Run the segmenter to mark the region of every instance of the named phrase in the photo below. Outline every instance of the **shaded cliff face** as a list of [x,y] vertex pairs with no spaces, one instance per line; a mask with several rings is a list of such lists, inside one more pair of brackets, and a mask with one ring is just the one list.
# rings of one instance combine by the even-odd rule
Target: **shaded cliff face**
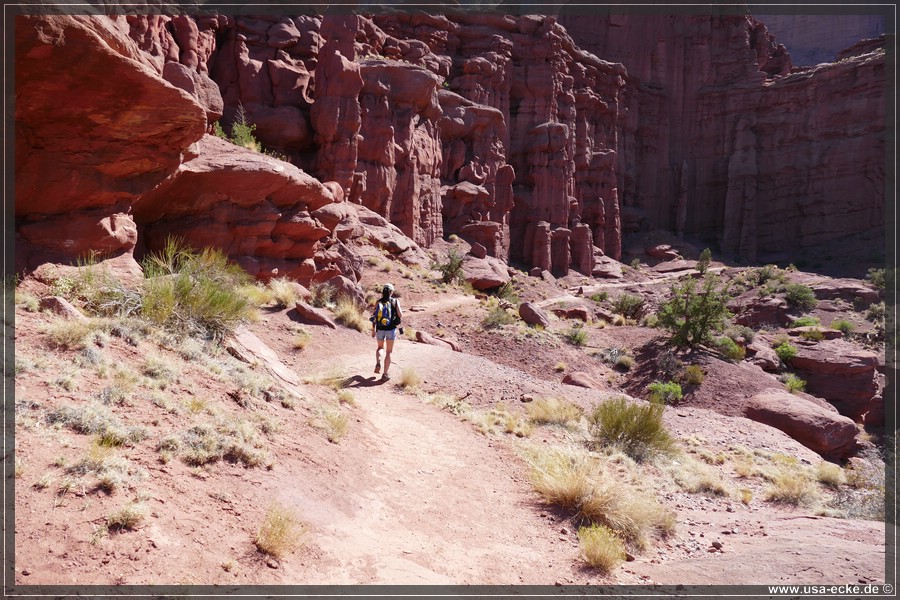
[[[787,48],[795,65],[808,66],[832,62],[840,59],[839,52],[863,39],[876,38],[886,33],[886,20],[884,16],[876,14],[805,14],[801,15],[771,14],[753,14],[755,18],[765,24],[766,28]],[[847,5],[843,7],[831,7],[833,12],[849,13],[860,8]],[[879,10],[877,7],[868,10]]]
[[624,63],[630,75],[621,104],[625,108],[619,143],[619,188],[628,230],[643,226],[659,227],[702,240],[725,254],[750,262],[806,260],[814,268],[830,268],[832,258],[854,258],[876,263],[883,259],[885,179],[885,72],[883,51],[868,49],[868,53],[812,69],[791,69],[791,59],[761,23],[743,15],[666,17],[565,14],[559,17],[579,45],[600,56]]

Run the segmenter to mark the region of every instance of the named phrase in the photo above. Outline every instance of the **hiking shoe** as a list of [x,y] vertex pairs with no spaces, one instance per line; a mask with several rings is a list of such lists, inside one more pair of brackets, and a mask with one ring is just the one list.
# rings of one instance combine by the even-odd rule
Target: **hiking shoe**
[[390,380],[390,376],[386,373],[385,372],[382,376],[382,381],[386,381]]
[[380,359],[376,364],[374,371],[376,374],[380,373],[381,369],[381,364]]

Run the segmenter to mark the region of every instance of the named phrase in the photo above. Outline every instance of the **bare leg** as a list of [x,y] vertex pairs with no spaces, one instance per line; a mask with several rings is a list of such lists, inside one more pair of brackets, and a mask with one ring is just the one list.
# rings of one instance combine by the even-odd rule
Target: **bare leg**
[[387,376],[390,367],[391,361],[391,354],[394,343],[394,340],[387,339],[386,342],[386,352],[384,364],[384,376]]
[[[384,344],[384,340],[378,340],[377,344],[376,355],[376,366],[374,371],[377,375],[381,370],[381,351]],[[388,369],[386,364],[385,371]]]

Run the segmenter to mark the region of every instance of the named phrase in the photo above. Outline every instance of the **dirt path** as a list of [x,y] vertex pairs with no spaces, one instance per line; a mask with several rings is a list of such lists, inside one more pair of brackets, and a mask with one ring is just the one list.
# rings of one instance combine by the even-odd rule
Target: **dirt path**
[[[495,584],[585,582],[585,575],[579,575],[577,538],[571,530],[562,535],[527,483],[524,464],[502,444],[482,435],[455,416],[398,389],[393,382],[379,383],[374,374],[358,375],[360,365],[370,363],[372,356],[361,348],[355,353],[326,361],[342,372],[355,373],[355,383],[349,387],[355,397],[357,420],[348,439],[340,443],[348,447],[340,464],[334,465],[342,475],[327,487],[314,488],[304,477],[282,479],[282,486],[292,492],[284,494],[312,528],[318,558],[314,567],[291,575],[306,583],[327,584],[355,583],[390,584]],[[409,344],[398,353],[398,363],[425,370],[430,353],[414,352]],[[334,498],[343,498],[336,514]]]

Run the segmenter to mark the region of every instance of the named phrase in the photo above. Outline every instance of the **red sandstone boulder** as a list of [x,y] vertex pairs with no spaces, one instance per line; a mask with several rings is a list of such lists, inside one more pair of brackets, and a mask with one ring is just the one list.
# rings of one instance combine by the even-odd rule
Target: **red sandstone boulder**
[[88,319],[84,314],[64,298],[56,296],[47,296],[40,299],[39,304],[40,309],[47,310],[70,320],[87,321]]
[[498,259],[491,257],[479,259],[467,254],[463,261],[462,268],[465,280],[478,290],[486,290],[498,287],[508,282],[510,278],[507,265]]
[[813,344],[797,344],[798,352],[791,362],[798,375],[807,382],[807,392],[826,399],[836,406],[841,413],[857,421],[862,420],[875,406],[874,398],[879,394],[879,384],[877,370],[879,363],[877,355],[840,340],[828,340]]
[[594,390],[601,390],[605,389],[603,385],[596,381],[593,377],[586,373],[582,372],[573,372],[565,375],[561,383]]
[[620,279],[623,277],[622,264],[612,258],[605,256],[601,256],[599,257],[595,257],[595,265],[592,271],[592,276],[602,278]]
[[322,325],[332,329],[337,329],[337,325],[327,312],[312,306],[303,301],[298,301],[295,305],[294,313],[299,320],[303,322],[315,325]]
[[856,425],[851,419],[829,411],[811,402],[780,390],[771,389],[757,394],[749,400],[745,409],[745,416],[751,419],[774,427],[781,430],[811,449],[825,456],[843,457],[852,453],[855,447],[855,438],[858,432]]
[[280,359],[277,354],[253,333],[242,327],[238,327],[234,332],[225,342],[226,349],[233,355],[244,362],[253,365],[262,365],[285,382],[294,385],[301,385],[301,378],[285,365]]
[[645,253],[653,258],[654,258],[666,261],[676,260],[681,258],[680,254],[670,245],[666,244],[659,245],[653,246],[645,249]]
[[334,297],[337,299],[344,297],[351,299],[359,306],[365,306],[365,294],[361,287],[356,283],[340,274],[325,281],[324,284],[332,288],[335,292]]
[[757,336],[754,341],[746,345],[746,352],[748,361],[758,366],[768,372],[778,372],[781,367],[781,362],[776,352],[769,344],[762,340]]
[[420,330],[416,330],[416,341],[427,344],[450,349],[456,352],[461,352],[459,345],[454,342],[438,338]]
[[652,267],[652,270],[659,273],[668,273],[689,270],[695,269],[698,261],[692,260],[673,259],[675,260],[669,260],[658,264]]
[[755,291],[750,291],[736,298],[728,304],[728,309],[735,314],[735,323],[757,329],[765,325],[771,325],[782,326],[787,325],[790,321],[788,314],[790,308],[785,299],[778,297],[772,297],[760,298]]
[[559,317],[565,319],[574,319],[589,322],[592,320],[595,308],[587,303],[580,301],[566,301],[566,302],[555,304],[548,309]]
[[539,325],[545,328],[549,327],[550,321],[545,311],[535,304],[530,302],[523,302],[519,307],[519,315],[526,324],[531,325]]

